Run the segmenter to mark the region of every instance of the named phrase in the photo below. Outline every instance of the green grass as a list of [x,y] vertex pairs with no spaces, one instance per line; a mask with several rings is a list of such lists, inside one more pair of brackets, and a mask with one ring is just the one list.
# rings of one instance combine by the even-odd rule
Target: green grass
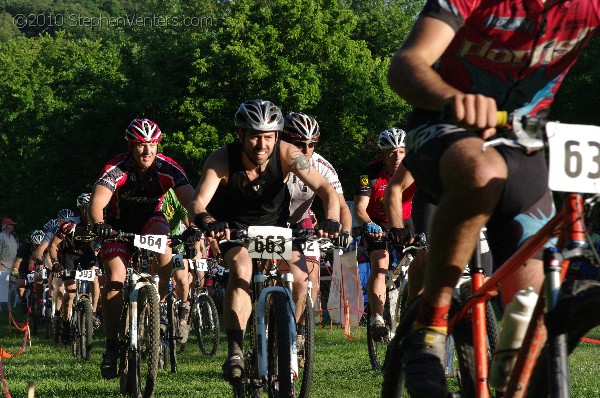
[[[106,398],[119,396],[117,379],[106,381],[100,377],[99,366],[103,344],[100,338],[95,340],[90,361],[85,362],[71,356],[69,349],[60,347],[42,337],[34,336],[27,351],[18,357],[3,360],[2,364],[8,388],[13,398],[26,398],[27,380],[35,380],[36,398]],[[314,378],[311,397],[371,398],[380,396],[381,374],[370,369],[365,339],[364,328],[357,340],[346,339],[342,330],[325,328],[316,332],[316,357]],[[226,353],[226,343],[223,336],[217,356],[210,358],[202,356],[196,346],[194,337],[190,337],[190,343],[186,352],[179,356],[178,374],[159,371],[156,393],[156,398],[195,397],[222,397],[230,395],[230,387],[221,378],[221,365]],[[581,343],[571,363],[573,378],[573,397],[600,397],[599,378],[596,374],[600,345]],[[23,334],[14,328],[8,328],[6,310],[0,316],[0,347],[11,353],[19,351]],[[600,340],[600,329],[596,329],[588,336]]]

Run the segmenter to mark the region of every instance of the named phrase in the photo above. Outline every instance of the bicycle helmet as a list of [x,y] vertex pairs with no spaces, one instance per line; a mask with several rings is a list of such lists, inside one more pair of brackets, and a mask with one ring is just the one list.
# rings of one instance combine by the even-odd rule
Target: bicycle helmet
[[51,219],[45,224],[44,225],[44,230],[47,231],[59,226],[58,221],[57,219]]
[[159,142],[162,140],[162,134],[160,129],[158,125],[152,121],[148,119],[141,119],[135,118],[129,125],[126,130],[126,134],[125,138],[130,142],[140,143]]
[[75,217],[75,213],[71,210],[66,208],[59,210],[59,211],[57,215],[58,220],[64,220],[62,221]]
[[238,127],[251,129],[259,131],[281,131],[283,127],[283,116],[280,108],[275,105],[271,102],[267,100],[257,99],[244,101],[239,107],[234,117],[235,125]]
[[320,130],[318,122],[314,118],[299,112],[291,112],[285,116],[282,139],[289,141],[305,141],[318,142],[320,135]]
[[82,193],[77,199],[77,206],[80,207],[85,207],[89,205],[91,194],[89,193]]
[[378,141],[378,147],[381,149],[385,149],[405,147],[405,141],[406,133],[404,130],[392,127],[380,133]]
[[41,230],[36,230],[31,234],[30,239],[32,244],[36,244],[37,245],[41,244],[45,236],[45,233]]

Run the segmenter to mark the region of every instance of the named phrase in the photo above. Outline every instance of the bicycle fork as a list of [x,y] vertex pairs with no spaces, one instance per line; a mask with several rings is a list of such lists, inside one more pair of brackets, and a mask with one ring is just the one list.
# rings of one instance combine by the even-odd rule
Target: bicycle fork
[[264,288],[262,287],[267,278],[262,274],[258,274],[254,276],[254,284],[259,297],[254,306],[255,316],[255,326],[257,342],[257,365],[258,375],[262,378],[266,377],[268,365],[267,360],[266,325],[265,317],[266,309],[267,296],[274,292],[283,292],[288,299],[290,304],[287,308],[289,323],[289,335],[291,350],[291,371],[294,379],[298,374],[298,362],[296,342],[295,304],[292,298],[291,291],[291,287],[293,280],[293,276],[290,272],[283,276],[286,287],[278,286],[271,286]]

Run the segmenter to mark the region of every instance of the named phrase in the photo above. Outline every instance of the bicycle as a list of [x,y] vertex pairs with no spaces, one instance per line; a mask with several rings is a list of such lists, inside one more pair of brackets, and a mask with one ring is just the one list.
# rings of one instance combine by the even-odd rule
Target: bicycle
[[[242,243],[248,247],[249,254],[253,261],[253,282],[251,286],[251,295],[253,306],[251,318],[247,329],[250,342],[244,352],[245,372],[243,379],[232,382],[234,397],[260,397],[264,389],[270,397],[295,397],[295,383],[300,383],[300,396],[307,396],[312,376],[313,360],[306,361],[301,375],[298,364],[297,339],[295,316],[295,304],[292,298],[293,275],[290,273],[280,274],[277,269],[276,260],[290,260],[291,256],[293,239],[307,239],[306,229],[304,234],[296,238],[292,238],[292,230],[287,228],[273,227],[258,227],[254,226],[245,231],[241,230],[236,231],[239,238],[220,242]],[[304,311],[307,326],[312,322],[312,306]],[[314,335],[309,337],[308,344],[314,346]],[[269,260],[266,264],[262,264],[262,260]],[[305,386],[304,393],[301,386]]]
[[73,275],[75,280],[75,295],[71,309],[70,326],[72,354],[74,357],[80,356],[84,361],[89,359],[92,346],[93,332],[93,321],[92,300],[87,290],[88,284],[93,282],[96,276],[96,272],[92,269],[88,270],[84,270],[78,267],[78,269],[71,271],[71,275]]
[[[487,382],[488,374],[488,359],[485,335],[485,308],[487,300],[497,294],[498,287],[550,241],[553,246],[544,249],[544,285],[539,295],[523,342],[507,380],[504,397],[534,397],[547,396],[566,397],[570,396],[569,383],[568,354],[574,350],[580,338],[592,328],[600,324],[600,315],[597,310],[600,300],[600,281],[582,281],[566,284],[561,283],[572,259],[585,259],[598,266],[600,262],[597,254],[586,238],[584,220],[591,215],[600,198],[592,178],[598,178],[597,157],[581,155],[585,150],[598,152],[600,145],[592,139],[599,134],[598,127],[567,125],[514,115],[507,131],[510,137],[502,137],[485,143],[484,148],[500,144],[520,148],[525,151],[542,150],[548,143],[550,150],[550,172],[549,185],[552,190],[567,192],[563,199],[563,207],[533,236],[529,239],[485,282],[481,273],[472,275],[472,292],[464,303],[455,302],[451,310],[448,330],[455,338],[459,355],[459,363],[466,371],[461,373],[461,397],[489,397],[490,387]],[[382,387],[382,397],[402,396],[404,376],[401,364],[401,336],[408,334],[417,312],[418,305],[412,304],[400,326],[390,350]],[[572,192],[594,193],[593,197],[584,201],[583,194]],[[568,139],[563,135],[568,130]]]
[[119,320],[117,337],[119,354],[118,358],[118,372],[120,380],[120,390],[122,394],[135,398],[143,397],[148,398],[153,396],[157,377],[159,356],[160,338],[160,314],[158,286],[158,276],[153,276],[148,272],[152,262],[151,252],[164,252],[167,242],[167,236],[157,235],[141,235],[113,230],[110,239],[133,243],[134,249],[131,261],[126,266],[126,277],[123,288],[124,303]]
[[172,283],[170,280],[167,293],[164,301],[160,302],[160,312],[161,316],[160,323],[160,343],[158,369],[166,369],[169,365],[171,373],[177,373],[177,344],[180,339],[179,330],[179,322],[177,314],[177,306],[179,301],[175,294]]
[[[219,316],[216,305],[213,299],[209,294],[207,286],[201,286],[202,279],[199,272],[205,272],[204,281],[212,280],[212,275],[216,272],[217,260],[213,259],[188,259],[189,270],[194,276],[196,282],[193,290],[190,296],[190,322],[193,329],[196,333],[198,345],[201,353],[206,356],[215,356],[219,345],[220,327]],[[177,261],[174,256],[174,268]],[[180,269],[184,269],[181,265]]]

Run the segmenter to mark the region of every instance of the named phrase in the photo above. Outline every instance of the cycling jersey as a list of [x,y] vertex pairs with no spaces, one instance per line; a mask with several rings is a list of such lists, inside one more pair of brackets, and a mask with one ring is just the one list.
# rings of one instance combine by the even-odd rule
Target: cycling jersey
[[559,87],[568,71],[596,33],[600,20],[600,0],[579,0],[557,1],[549,0],[544,3],[534,0],[428,0],[421,15],[437,18],[449,24],[455,30],[456,35],[436,66],[437,71],[445,81],[463,92],[484,94],[496,98],[499,109],[510,111],[520,108],[520,113],[535,115],[549,108]]
[[285,177],[282,171],[279,148],[279,143],[275,146],[267,164],[260,176],[255,181],[249,182],[242,160],[242,144],[238,142],[227,145],[229,168],[229,175],[228,182],[220,184],[206,210],[218,220],[229,222],[233,228],[246,228],[250,226],[287,226],[287,221],[289,217],[289,192],[284,181]]
[[[290,193],[290,214],[293,214],[299,206],[308,201],[312,203],[316,194],[293,173],[288,179],[287,186]],[[322,156],[315,152],[310,159],[310,163],[332,186],[338,194],[343,194],[342,186],[337,173],[333,166],[325,159]],[[295,222],[307,219],[309,215],[310,204],[299,220],[292,220]]]
[[89,240],[89,233],[87,223],[76,223],[72,221],[66,221],[57,229],[56,236],[61,239],[58,249],[58,258],[59,262],[67,272],[60,277],[64,280],[73,279],[74,275],[70,272],[76,270],[80,265],[82,269],[89,269],[96,264],[97,258],[93,248],[94,244],[94,240]]
[[[381,225],[387,223],[388,219],[384,205],[384,198],[385,190],[392,175],[387,169],[383,160],[379,159],[371,163],[363,169],[360,175],[359,182],[355,190],[355,195],[360,196],[369,196],[369,202],[366,211],[372,221]],[[415,189],[414,183],[404,191],[402,197],[402,213],[403,219],[410,219],[412,211],[412,199]]]
[[171,188],[165,194],[163,198],[162,211],[166,218],[169,223],[170,229],[172,234],[178,235],[182,232],[180,230],[181,222],[187,218],[187,211],[185,207],[180,203],[175,193]]
[[145,175],[135,172],[138,168],[130,154],[126,153],[114,158],[106,164],[102,173],[96,183],[112,191],[113,195],[107,207],[106,217],[112,221],[119,220],[121,225],[134,224],[139,224],[161,211],[163,195],[170,188],[176,188],[189,184],[188,179],[183,169],[173,159],[158,153],[152,166],[147,170]]

